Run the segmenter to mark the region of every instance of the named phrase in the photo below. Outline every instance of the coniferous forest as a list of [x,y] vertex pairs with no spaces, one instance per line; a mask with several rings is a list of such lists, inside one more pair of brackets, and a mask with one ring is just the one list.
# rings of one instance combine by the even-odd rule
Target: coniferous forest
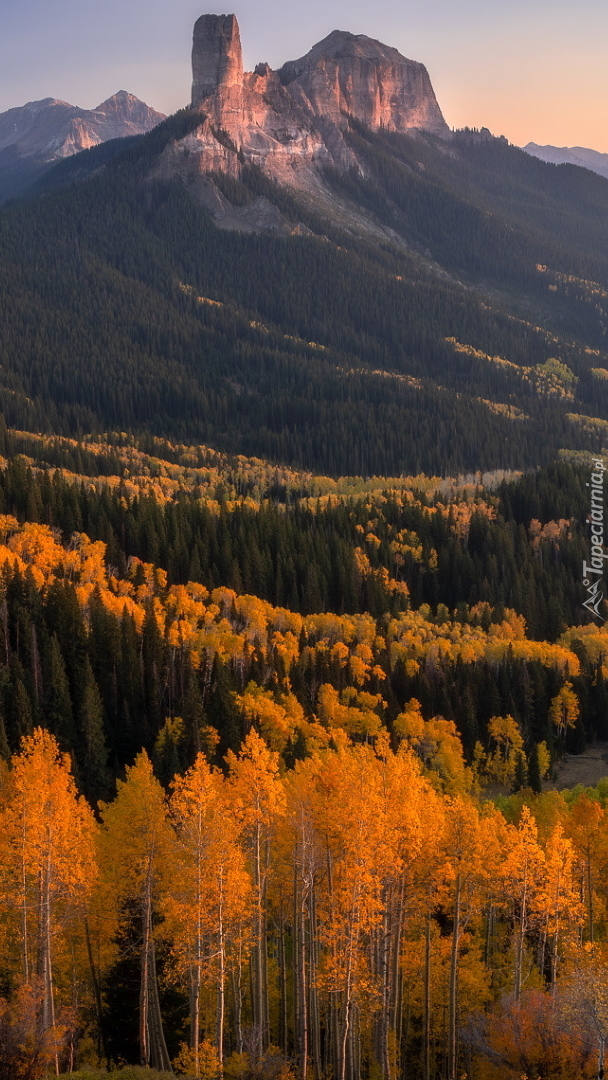
[[251,168],[213,182],[235,207],[263,196],[281,213],[281,230],[247,233],[221,230],[183,182],[154,178],[159,154],[194,123],[185,111],[145,136],[104,145],[61,163],[0,215],[0,1079],[181,1074],[199,1080],[485,1080],[598,1077],[608,1036],[608,780],[560,791],[562,761],[608,739],[608,629],[584,608],[583,564],[590,552],[590,476],[608,430],[606,181],[578,169],[545,165],[501,141],[459,131],[447,155],[437,140],[371,132],[352,120],[347,136],[367,169],[324,177],[332,196],[369,223],[360,231]]

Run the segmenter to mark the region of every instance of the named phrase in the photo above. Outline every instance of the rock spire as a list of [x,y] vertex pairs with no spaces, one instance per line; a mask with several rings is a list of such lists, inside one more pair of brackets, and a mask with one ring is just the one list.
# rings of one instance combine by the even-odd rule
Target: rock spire
[[192,60],[193,79],[191,104],[193,108],[199,108],[211,98],[215,99],[216,120],[220,121],[220,113],[225,111],[230,115],[239,111],[242,103],[243,75],[242,53],[238,23],[235,15],[206,15],[201,16],[195,23],[193,35]]

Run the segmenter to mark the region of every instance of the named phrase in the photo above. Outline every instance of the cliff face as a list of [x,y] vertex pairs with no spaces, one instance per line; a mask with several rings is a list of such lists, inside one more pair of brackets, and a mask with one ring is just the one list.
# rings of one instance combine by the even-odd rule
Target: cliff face
[[322,166],[330,164],[345,170],[357,162],[343,135],[350,115],[374,129],[384,128],[398,132],[427,131],[446,138],[450,133],[439,109],[425,66],[406,59],[398,51],[369,38],[338,31],[331,34],[301,59],[287,63],[278,73],[261,63],[252,73],[244,73],[238,24],[234,15],[203,15],[195,23],[192,54],[192,106],[205,115],[198,131],[167,150],[161,171],[191,179],[217,169],[238,176],[243,163],[255,164],[279,181],[310,189],[320,186]]

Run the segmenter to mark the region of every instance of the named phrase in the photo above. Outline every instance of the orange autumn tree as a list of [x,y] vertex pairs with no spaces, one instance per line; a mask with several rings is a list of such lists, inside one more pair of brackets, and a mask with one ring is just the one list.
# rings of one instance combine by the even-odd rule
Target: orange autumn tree
[[464,796],[455,796],[445,800],[446,825],[442,842],[442,860],[440,870],[442,908],[450,914],[452,924],[449,969],[447,1029],[447,1080],[457,1080],[459,1052],[459,1030],[463,1012],[460,991],[461,960],[467,931],[474,928],[494,891],[495,883],[500,862],[500,834],[503,820],[498,812],[484,808],[483,814],[471,799]]
[[139,1009],[139,1037],[142,1066],[170,1070],[170,1062],[164,1035],[159,999],[154,930],[154,916],[158,910],[161,891],[171,848],[171,836],[163,791],[153,774],[151,762],[143,750],[132,767],[127,768],[125,781],[117,781],[117,795],[113,803],[102,806],[103,827],[101,841],[103,875],[108,886],[107,895],[111,895],[118,910],[122,915],[134,907],[138,910],[142,934]]
[[440,716],[436,716],[427,721],[423,718],[420,703],[413,697],[405,706],[404,710],[395,719],[393,726],[394,733],[411,747],[423,763],[430,776],[437,775],[445,791],[459,792],[470,790],[473,778],[471,769],[465,763],[463,747],[456,725]]
[[[39,1025],[43,1032],[53,1029],[56,1023],[56,966],[71,927],[82,920],[97,872],[94,844],[95,823],[89,807],[77,794],[68,756],[61,754],[55,739],[50,733],[39,728],[22,740],[21,753],[13,757],[0,810],[0,898],[8,916],[13,943],[19,950],[19,981],[24,987],[37,984],[40,996]],[[59,989],[65,992],[69,987],[69,977],[64,970]]]
[[[433,1074],[433,1049],[437,1042],[437,1030],[433,1022],[445,1020],[445,1012],[440,1002],[443,996],[441,987],[442,945],[435,917],[443,887],[441,875],[443,860],[443,842],[447,825],[445,800],[430,783],[422,778],[426,786],[421,789],[418,810],[420,817],[422,842],[419,849],[406,853],[400,873],[400,908],[397,918],[396,932],[399,937],[399,976],[393,1026],[395,1033],[401,1028],[403,1013],[414,999],[419,1006],[422,1029],[421,1063],[423,1080],[429,1080]],[[409,784],[403,797],[410,801]]]
[[374,981],[370,969],[367,949],[371,932],[381,918],[381,881],[376,862],[381,850],[382,834],[378,779],[373,764],[374,753],[371,747],[361,746],[350,748],[345,745],[338,752],[326,755],[317,774],[318,795],[315,801],[316,828],[322,840],[323,860],[327,868],[323,890],[319,897],[319,935],[323,950],[320,985],[329,1004],[330,1026],[333,1034],[332,1069],[340,1080],[352,1075],[353,1062],[357,1049],[356,1032],[358,1018],[362,1016],[368,1029],[374,1006]]
[[[321,1070],[321,1025],[318,986],[318,961],[316,912],[319,878],[323,872],[322,852],[315,827],[313,793],[319,765],[319,757],[312,757],[296,763],[295,769],[285,777],[287,803],[285,820],[279,835],[279,862],[272,898],[281,935],[280,946],[283,986],[287,983],[285,956],[286,928],[291,924],[293,959],[293,1013],[294,1047],[299,1064],[300,1080],[306,1080],[311,1062],[315,1074]],[[281,1003],[283,1032],[287,1031],[287,995],[284,990]]]
[[608,950],[605,943],[600,945],[589,942],[574,952],[570,970],[561,989],[564,997],[564,1011],[568,1019],[578,1029],[586,1030],[597,1047],[597,1076],[603,1076],[606,1050],[608,1043]]
[[223,1059],[227,980],[231,974],[240,982],[242,964],[247,958],[250,941],[246,929],[251,917],[252,883],[245,865],[245,855],[238,841],[238,829],[228,811],[224,776],[218,771],[210,768],[204,756],[200,753],[190,771],[173,781],[170,802],[170,815],[174,830],[170,860],[172,887],[165,892],[161,907],[174,938],[173,952],[178,972],[188,978],[190,997],[190,1015],[192,1063],[194,1074],[199,1076],[200,1010],[200,992],[203,984],[213,990],[216,1002],[215,1043],[218,1065],[221,1070]]
[[549,712],[549,717],[554,724],[560,737],[564,739],[567,730],[576,726],[580,710],[578,699],[570,682],[566,682],[561,688],[556,696],[552,699]]
[[499,873],[503,907],[512,924],[514,957],[513,989],[515,1000],[519,1000],[530,973],[524,970],[526,940],[534,921],[535,904],[545,881],[545,857],[538,841],[538,831],[536,823],[528,807],[523,806],[518,829],[512,827],[505,835],[506,844]]
[[556,989],[559,962],[566,943],[575,944],[580,938],[580,933],[584,920],[584,910],[581,900],[575,873],[575,853],[572,841],[565,836],[563,827],[558,823],[547,836],[544,879],[534,903],[535,913],[540,925],[542,958],[548,946],[548,958],[550,966],[550,982],[552,990]]
[[519,725],[510,714],[504,717],[498,716],[491,717],[488,723],[488,732],[489,750],[485,760],[485,771],[489,780],[495,783],[505,785],[511,785],[515,779],[518,767],[523,762],[525,767],[524,741]]
[[[384,1075],[392,1075],[391,1033],[399,975],[400,945],[399,921],[404,916],[404,894],[401,876],[407,863],[415,858],[421,846],[422,792],[426,787],[411,756],[392,754],[385,738],[377,746],[344,744],[338,751],[320,755],[314,774],[314,788],[311,793],[315,828],[325,873],[318,894],[318,933],[323,952],[318,981],[329,1007],[334,1072],[342,1080],[354,1074],[364,1035],[375,1042],[375,1051]],[[387,1020],[374,1027],[382,999],[387,1003]]]
[[355,1075],[361,1055],[387,1079],[399,1073],[399,1031],[402,1025],[404,940],[411,923],[425,920],[429,881],[424,864],[428,863],[431,876],[436,868],[429,850],[441,832],[440,799],[421,773],[418,761],[406,745],[395,755],[384,737],[371,746],[350,746],[345,738],[337,751],[323,750],[296,765],[293,773],[286,775],[287,819],[281,834],[282,885],[274,887],[279,913],[292,910],[293,942],[293,1031],[301,1078],[323,1070],[322,1030],[332,1033],[326,1050],[336,1074]]
[[572,1013],[547,992],[529,990],[517,1000],[512,997],[505,998],[491,1015],[476,1020],[467,1033],[469,1045],[477,1051],[475,1076],[482,1080],[519,1080],[523,1078],[550,1080],[597,1080],[598,1074],[595,1040],[585,1024],[572,1023]]
[[253,878],[252,1004],[254,1033],[260,1050],[267,1049],[269,1033],[266,931],[267,889],[271,868],[273,843],[277,827],[285,812],[285,792],[279,776],[279,755],[269,749],[257,733],[252,730],[247,736],[238,757],[230,750],[226,756],[229,772],[226,790],[230,812],[247,855]]
[[409,747],[402,746],[396,754],[391,752],[387,739],[378,739],[375,749],[381,796],[381,822],[383,833],[380,862],[378,868],[381,878],[382,919],[373,930],[370,943],[370,964],[376,974],[376,984],[380,1005],[374,1017],[373,1030],[374,1053],[385,1080],[391,1080],[400,1073],[399,1034],[402,1023],[402,1009],[404,941],[413,924],[419,926],[426,913],[429,880],[423,870],[424,865],[432,863],[434,841],[438,841],[443,825],[439,801],[431,784],[421,773],[420,763]]
[[604,808],[596,801],[584,793],[573,803],[569,817],[565,825],[566,833],[573,842],[580,885],[580,892],[584,899],[587,910],[587,940],[593,944],[595,936],[595,915],[598,887],[608,859],[608,838],[606,834],[606,814]]

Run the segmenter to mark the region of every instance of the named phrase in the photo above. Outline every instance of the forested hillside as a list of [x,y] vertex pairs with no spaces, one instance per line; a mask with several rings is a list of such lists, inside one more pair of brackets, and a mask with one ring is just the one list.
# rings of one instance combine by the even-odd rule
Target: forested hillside
[[[75,440],[8,429],[1,432],[0,509],[0,756],[0,932],[4,939],[0,1025],[5,1077],[27,1068],[135,1061],[196,1077],[369,1076],[457,1077],[463,1067],[488,1080],[555,1061],[588,1077],[597,1066],[597,1033],[584,1021],[592,987],[604,974],[605,860],[604,790],[568,797],[541,791],[562,754],[606,733],[608,632],[583,618],[577,571],[585,548],[586,466],[563,463],[518,476],[330,478],[166,440]],[[533,1033],[536,1023],[551,1031],[550,1051]]]
[[[172,763],[187,767],[204,731],[219,741],[218,764],[227,748],[237,749],[248,725],[236,704],[252,683],[296,710],[279,740],[287,760],[306,752],[306,717],[350,701],[349,721],[361,735],[388,726],[411,698],[457,726],[470,761],[492,715],[509,714],[522,726],[528,767],[535,774],[535,745],[544,741],[555,756],[605,732],[604,635],[595,625],[569,629],[584,621],[578,573],[585,549],[583,476],[568,464],[487,488],[424,478],[338,481],[268,467],[262,461],[226,458],[209,450],[157,444],[155,457],[132,446],[83,444],[7,431],[3,448],[12,455],[0,476],[4,578],[3,746],[13,752],[33,724],[45,723],[77,761],[94,797],[141,747],[169,746]],[[576,704],[567,724],[555,723],[558,707],[571,693]],[[24,447],[37,451],[37,460],[14,452]],[[562,516],[567,505],[578,511],[570,519]],[[47,457],[65,468],[48,468]]]
[[560,447],[601,451],[608,414],[608,392],[604,305],[608,279],[604,231],[608,186],[602,178],[561,171],[500,142],[464,133],[452,144],[354,130],[349,134],[367,168],[367,175],[327,176],[329,202],[296,195],[249,168],[239,181],[214,176],[235,206],[262,196],[277,206],[283,225],[278,231],[245,233],[220,229],[186,184],[154,179],[157,157],[168,140],[184,136],[194,119],[186,111],[125,148],[111,143],[62,163],[45,178],[47,191],[0,213],[1,374],[0,404],[10,426],[75,435],[111,429],[153,433],[333,474],[456,473],[475,469],[516,468],[552,461]]

